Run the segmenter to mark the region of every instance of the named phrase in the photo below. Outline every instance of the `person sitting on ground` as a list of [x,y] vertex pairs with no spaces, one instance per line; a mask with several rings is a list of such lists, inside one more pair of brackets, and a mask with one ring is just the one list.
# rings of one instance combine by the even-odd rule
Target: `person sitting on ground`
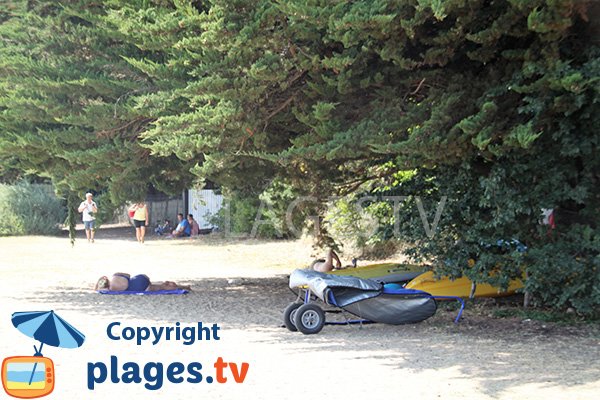
[[188,218],[187,219],[190,226],[190,234],[192,237],[195,236],[199,235],[199,230],[200,230],[199,225],[195,219],[194,221],[193,214],[188,214]]
[[179,223],[176,228],[172,233],[172,237],[189,237],[191,233],[191,228],[189,223],[187,219],[186,220],[181,212],[177,215]]
[[171,227],[170,221],[169,219],[165,219],[163,225],[159,225],[155,228],[154,232],[158,235],[160,236],[169,231]]
[[131,276],[127,273],[117,272],[110,279],[104,276],[99,279],[94,290],[126,291],[137,292],[149,291],[172,290],[180,289],[191,290],[191,286],[179,285],[173,281],[168,281],[152,283],[147,275],[139,275]]
[[[338,256],[333,249],[330,248],[326,254],[326,259],[318,259],[312,262],[309,268],[313,270],[326,273],[331,271],[335,269],[343,269],[349,267],[347,266],[343,267],[340,260]],[[334,259],[335,261],[335,266],[334,263]]]

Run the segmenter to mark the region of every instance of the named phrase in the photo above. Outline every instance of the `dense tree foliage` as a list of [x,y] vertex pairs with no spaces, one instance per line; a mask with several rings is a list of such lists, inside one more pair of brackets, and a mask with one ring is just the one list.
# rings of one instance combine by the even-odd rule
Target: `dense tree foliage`
[[104,8],[101,4],[82,1],[51,2],[37,1],[15,1],[4,4],[0,17],[0,94],[0,151],[3,175],[16,176],[13,171],[50,178],[61,195],[66,196],[70,192],[84,193],[91,189],[106,193],[103,205],[106,209],[132,199],[143,198],[150,183],[164,190],[182,187],[186,177],[185,164],[174,157],[170,159],[156,157],[150,160],[148,150],[139,145],[138,137],[156,118],[137,106],[132,95],[153,90],[152,83],[123,59],[123,55],[142,57],[143,53],[120,38],[119,33],[107,28],[103,20]]
[[[527,271],[527,287],[541,303],[573,307],[589,313],[600,303],[599,163],[600,117],[600,57],[597,3],[577,0],[412,0],[324,1],[314,0],[266,1],[107,0],[98,2],[13,2],[0,16],[1,47],[0,150],[4,174],[16,170],[51,176],[59,188],[104,187],[115,201],[137,194],[150,183],[167,190],[185,182],[190,171],[199,179],[210,179],[233,191],[257,193],[272,185],[274,177],[297,195],[315,195],[317,212],[329,196],[352,193],[409,196],[387,223],[399,227],[403,239],[413,244],[413,254],[433,264],[441,272],[502,283]],[[433,221],[437,201],[446,198],[437,228],[427,236],[415,200],[422,199]],[[539,223],[543,207],[557,209],[557,228],[550,233]],[[499,251],[491,244],[516,238],[530,249],[525,254],[508,247]]]

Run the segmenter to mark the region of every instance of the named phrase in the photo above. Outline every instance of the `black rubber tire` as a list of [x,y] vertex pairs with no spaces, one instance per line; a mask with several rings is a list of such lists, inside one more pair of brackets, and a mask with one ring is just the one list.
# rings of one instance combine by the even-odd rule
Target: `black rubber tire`
[[311,303],[300,306],[295,312],[294,321],[295,327],[304,334],[315,334],[321,331],[325,323],[325,313],[318,305]]
[[284,317],[284,323],[287,329],[293,332],[297,332],[297,329],[294,322],[294,317],[296,312],[299,307],[303,305],[303,303],[300,303],[294,302],[289,304],[286,308],[284,312],[283,319]]

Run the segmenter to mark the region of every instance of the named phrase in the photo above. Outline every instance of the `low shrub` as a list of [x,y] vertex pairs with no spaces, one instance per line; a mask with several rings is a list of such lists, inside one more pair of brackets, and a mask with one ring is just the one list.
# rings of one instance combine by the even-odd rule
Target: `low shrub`
[[27,235],[50,235],[58,233],[60,226],[65,221],[66,211],[63,201],[55,196],[50,185],[40,184],[33,184],[23,181],[13,185],[0,184],[0,236]]

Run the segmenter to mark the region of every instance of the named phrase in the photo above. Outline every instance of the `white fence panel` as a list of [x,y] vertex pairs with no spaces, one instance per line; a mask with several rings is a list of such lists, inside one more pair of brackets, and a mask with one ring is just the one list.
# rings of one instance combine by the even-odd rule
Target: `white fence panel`
[[198,222],[200,229],[206,229],[215,227],[209,222],[209,218],[217,213],[221,209],[223,202],[223,196],[220,194],[216,194],[214,190],[205,189],[201,190],[193,189],[188,190],[188,197],[189,213],[194,214],[194,219]]

